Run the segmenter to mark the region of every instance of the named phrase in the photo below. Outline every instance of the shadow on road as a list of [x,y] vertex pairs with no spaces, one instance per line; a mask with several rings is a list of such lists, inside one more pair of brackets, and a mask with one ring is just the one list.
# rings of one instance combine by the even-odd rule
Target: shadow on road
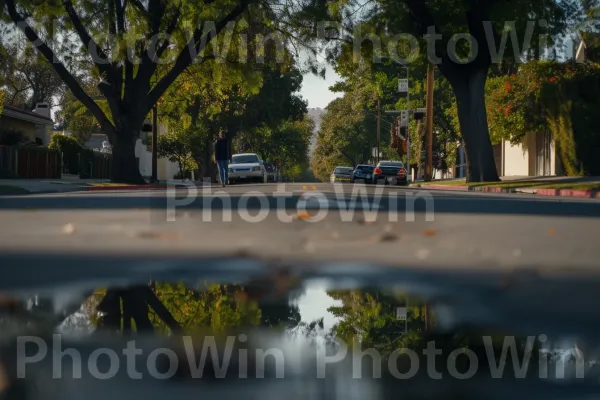
[[[541,200],[536,198],[497,196],[489,194],[478,196],[449,193],[437,193],[433,195],[428,191],[400,191],[397,196],[376,198],[372,194],[366,199],[355,197],[356,203],[352,203],[352,197],[350,193],[338,198],[334,193],[325,194],[328,200],[313,200],[309,202],[315,210],[324,205],[331,210],[354,210],[358,212],[365,209],[387,211],[394,210],[400,212],[432,212],[436,214],[491,214],[584,217],[600,217],[600,202],[586,202],[565,200],[555,201]],[[168,198],[166,193],[142,194],[122,193],[67,196],[20,196],[0,198],[0,210],[27,210],[31,211],[62,210],[161,210],[174,209],[180,211],[199,209],[210,209],[217,212],[224,209],[243,210],[278,209],[297,210],[301,196],[276,197],[266,194],[260,197],[236,194],[225,197],[210,196],[193,198],[187,196],[186,191],[181,190],[176,198]]]

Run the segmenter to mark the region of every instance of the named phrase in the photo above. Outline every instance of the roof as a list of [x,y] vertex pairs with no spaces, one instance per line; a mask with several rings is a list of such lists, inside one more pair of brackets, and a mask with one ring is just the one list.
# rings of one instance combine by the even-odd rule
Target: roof
[[[39,122],[45,123],[44,122],[53,124],[53,120],[50,118],[46,117],[34,112],[10,105],[3,105],[4,109],[3,114],[7,111],[20,114],[24,116],[33,117],[41,120],[43,120]],[[6,115],[9,116],[16,117],[18,116],[12,115]]]
[[257,156],[257,157],[259,156],[255,153],[239,153],[237,154],[232,155],[235,156]]

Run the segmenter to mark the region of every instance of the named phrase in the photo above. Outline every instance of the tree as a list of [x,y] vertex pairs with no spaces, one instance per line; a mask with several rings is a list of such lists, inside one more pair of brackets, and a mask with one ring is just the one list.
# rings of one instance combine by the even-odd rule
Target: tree
[[[205,54],[206,46],[215,42],[214,37],[223,32],[229,23],[237,20],[247,10],[249,2],[245,0],[234,2],[223,0],[215,2],[167,0],[130,1],[110,0],[99,2],[89,2],[81,0],[62,0],[41,5],[23,0],[4,0],[6,16],[21,29],[29,41],[36,44],[37,49],[51,65],[76,98],[93,114],[108,137],[113,149],[113,164],[112,179],[119,182],[144,183],[135,159],[135,143],[144,121],[151,109],[180,74],[202,55],[204,59],[212,57]],[[67,68],[73,53],[87,60],[91,68],[90,73],[101,78],[98,88],[107,102],[109,113],[105,112],[84,89],[73,73]],[[54,49],[52,40],[56,35],[52,28],[58,28],[64,37],[77,36],[80,44],[72,49]],[[212,20],[215,24],[196,25],[197,19]],[[36,23],[42,21],[56,21],[55,27]],[[106,32],[110,36],[109,40],[99,40]],[[165,67],[161,74],[157,74],[159,64]],[[185,28],[191,27],[191,32]]]
[[589,62],[574,65],[555,62],[530,62],[523,65],[517,73],[513,75],[493,78],[488,81],[486,99],[488,110],[488,121],[493,142],[497,143],[501,140],[524,144],[525,136],[552,132],[556,146],[557,157],[567,175],[595,174],[600,172],[600,164],[597,160],[596,149],[600,142],[600,135],[597,130],[600,119],[594,110],[597,106],[597,96],[591,95],[599,85],[600,71],[598,64]]
[[54,98],[60,95],[64,87],[63,83],[58,75],[54,70],[33,47],[29,46],[23,48],[17,44],[5,45],[5,52],[0,69],[7,94],[7,103],[17,105],[25,105],[27,109],[34,109],[37,103],[46,102],[54,106]]
[[[486,80],[492,64],[512,64],[519,63],[528,58],[539,58],[566,29],[569,18],[578,11],[571,3],[540,0],[516,3],[503,0],[493,1],[480,1],[462,0],[455,2],[449,7],[447,1],[437,0],[427,2],[408,0],[399,3],[388,0],[379,0],[364,4],[357,2],[339,2],[334,16],[349,22],[337,33],[328,31],[325,38],[336,44],[330,58],[338,63],[343,60],[349,62],[376,63],[378,55],[394,56],[411,62],[420,56],[435,64],[452,87],[457,103],[458,120],[470,164],[468,181],[497,181],[498,177],[488,130],[484,95]],[[416,54],[399,54],[398,44],[407,42],[394,36],[400,30],[412,34],[420,45],[429,44],[429,51]],[[499,31],[505,39],[511,33],[520,33],[526,44],[522,49],[517,42],[511,51],[504,51]],[[460,41],[455,34],[467,32],[472,39]],[[375,35],[368,38],[368,43],[362,43],[367,34]],[[529,38],[533,43],[540,46],[526,46]],[[441,39],[436,38],[433,34],[441,35]],[[357,41],[361,45],[357,52]],[[541,24],[534,21],[546,21]]]
[[[70,90],[65,90],[59,102],[61,106],[60,110],[55,113],[55,122],[64,129],[71,131],[74,138],[82,145],[88,141],[93,133],[100,132],[100,125],[94,116],[73,94]],[[95,88],[94,82],[86,82],[81,84],[85,86],[87,93],[95,94],[94,98],[100,98],[100,93]],[[96,101],[99,107],[107,112],[106,102]]]
[[305,115],[303,119],[296,121],[290,119],[282,122],[277,126],[272,128],[265,124],[249,132],[242,140],[246,140],[244,151],[251,151],[259,154],[262,159],[269,162],[280,162],[284,167],[286,175],[291,178],[296,178],[306,170],[308,166],[308,152],[310,144],[310,140],[314,131],[314,123],[312,119]]
[[187,172],[195,169],[195,163],[191,155],[194,144],[194,137],[193,132],[180,130],[172,130],[169,132],[159,136],[157,145],[158,149],[157,156],[161,158],[166,158],[170,161],[178,164],[181,179],[184,180]]
[[[311,167],[316,177],[323,181],[328,181],[332,170],[338,165],[349,165],[353,166],[365,162],[371,158],[371,149],[376,145],[376,114],[368,108],[368,100],[364,92],[350,91],[340,98],[333,100],[327,107],[327,112],[323,115],[317,139],[317,144],[311,162]],[[382,125],[382,138],[386,131],[384,123]],[[382,148],[387,147],[386,141],[382,140]]]

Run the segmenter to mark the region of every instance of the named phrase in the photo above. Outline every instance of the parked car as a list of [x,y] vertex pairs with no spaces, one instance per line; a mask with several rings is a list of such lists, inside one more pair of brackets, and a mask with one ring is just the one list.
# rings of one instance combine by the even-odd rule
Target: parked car
[[388,185],[386,184],[407,185],[408,183],[408,177],[406,169],[404,167],[402,162],[396,161],[380,161],[377,165],[374,171],[374,182],[380,184],[382,183]]
[[351,179],[352,183],[358,182],[369,183],[374,183],[373,177],[374,173],[375,167],[374,165],[358,165],[354,170]]
[[330,183],[343,182],[350,182],[352,177],[353,169],[352,167],[343,166],[339,166],[335,168],[330,177]]
[[228,173],[229,177],[229,182],[232,183],[243,181],[253,181],[262,183],[266,183],[268,175],[262,161],[257,154],[251,153],[246,153],[242,154],[233,154]]
[[273,163],[264,163],[265,170],[267,171],[267,182],[276,182],[276,169]]

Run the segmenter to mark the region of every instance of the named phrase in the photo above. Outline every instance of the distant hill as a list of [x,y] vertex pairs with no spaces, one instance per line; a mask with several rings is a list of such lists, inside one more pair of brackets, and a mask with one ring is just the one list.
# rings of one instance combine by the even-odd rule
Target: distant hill
[[315,131],[311,140],[310,148],[309,152],[309,156],[312,157],[312,154],[316,146],[317,138],[317,134],[320,128],[321,119],[326,110],[321,108],[308,108],[308,114],[313,120],[315,124]]

